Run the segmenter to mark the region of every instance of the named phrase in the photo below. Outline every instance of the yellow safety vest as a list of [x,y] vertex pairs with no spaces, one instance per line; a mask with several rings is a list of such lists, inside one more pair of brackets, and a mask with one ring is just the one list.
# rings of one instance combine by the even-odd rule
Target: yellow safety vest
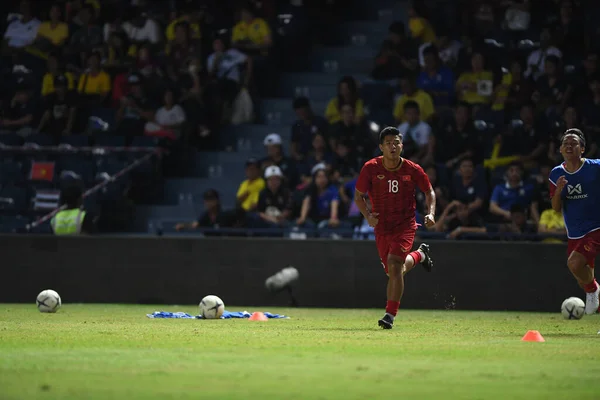
[[55,235],[77,235],[81,233],[81,229],[86,212],[80,209],[70,209],[58,212],[51,220],[51,225]]

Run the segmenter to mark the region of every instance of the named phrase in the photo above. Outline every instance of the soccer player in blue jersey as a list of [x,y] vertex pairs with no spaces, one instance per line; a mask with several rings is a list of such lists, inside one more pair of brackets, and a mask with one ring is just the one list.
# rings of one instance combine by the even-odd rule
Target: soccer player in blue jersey
[[600,250],[600,160],[583,158],[585,147],[585,139],[583,133],[578,129],[569,129],[564,134],[561,140],[560,151],[564,159],[563,163],[552,170],[550,174],[550,195],[552,199],[552,208],[558,212],[562,212],[567,230],[568,242],[568,255],[567,266],[587,295],[585,313],[592,314],[597,313],[600,303],[599,298],[600,288],[594,277],[594,265],[595,259]]

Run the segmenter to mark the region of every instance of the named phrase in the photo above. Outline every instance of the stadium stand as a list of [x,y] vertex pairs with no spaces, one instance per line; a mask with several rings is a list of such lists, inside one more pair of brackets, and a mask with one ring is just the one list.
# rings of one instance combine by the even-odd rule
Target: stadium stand
[[[317,2],[313,1],[72,1],[32,3],[26,0],[1,5],[7,16],[2,59],[3,112],[0,127],[0,231],[25,232],[44,224],[33,223],[46,209],[62,173],[68,170],[82,177],[89,190],[86,206],[106,205],[99,211],[110,222],[111,208],[101,201],[105,194],[136,205],[126,222],[104,223],[104,232],[211,234],[344,237],[369,238],[370,232],[352,206],[353,184],[363,162],[378,153],[375,135],[385,125],[400,125],[405,135],[405,157],[421,161],[438,193],[438,225],[419,234],[451,238],[489,237],[543,238],[543,234],[564,237],[564,226],[546,226],[549,217],[545,170],[557,161],[556,139],[565,128],[581,126],[589,136],[587,157],[598,156],[600,85],[593,15],[598,15],[594,2],[561,0],[504,2],[431,0],[415,2],[386,0]],[[253,159],[258,160],[263,174],[268,166],[278,165],[290,194],[288,202],[250,171]],[[163,149],[165,156],[140,164],[138,154],[125,148]],[[326,170],[327,185],[323,188],[314,186],[319,169]],[[331,214],[332,207],[339,207],[339,223]],[[417,213],[422,215],[423,197],[419,197]],[[29,27],[38,34],[23,34],[23,27]],[[302,219],[303,201],[310,206]],[[104,175],[123,178],[103,180]]]

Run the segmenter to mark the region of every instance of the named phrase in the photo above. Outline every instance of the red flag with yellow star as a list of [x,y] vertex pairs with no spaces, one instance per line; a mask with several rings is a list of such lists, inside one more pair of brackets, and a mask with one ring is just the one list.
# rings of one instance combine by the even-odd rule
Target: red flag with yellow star
[[54,173],[55,165],[53,162],[35,162],[35,160],[32,164],[30,174],[30,180],[37,181],[53,181],[54,177]]

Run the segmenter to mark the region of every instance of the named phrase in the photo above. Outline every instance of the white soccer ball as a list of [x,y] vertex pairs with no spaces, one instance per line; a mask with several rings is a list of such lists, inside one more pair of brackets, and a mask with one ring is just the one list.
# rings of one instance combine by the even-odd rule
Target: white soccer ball
[[216,319],[220,318],[223,314],[225,308],[224,303],[220,298],[214,295],[208,295],[202,299],[199,305],[200,311],[200,315],[205,319]]
[[39,311],[45,313],[56,313],[61,306],[61,299],[59,295],[56,291],[48,289],[43,291],[39,293],[36,300],[36,304]]
[[561,309],[562,314],[565,319],[572,320],[578,320],[582,318],[584,314],[585,307],[585,303],[580,298],[574,297],[570,297],[565,300],[562,304]]

